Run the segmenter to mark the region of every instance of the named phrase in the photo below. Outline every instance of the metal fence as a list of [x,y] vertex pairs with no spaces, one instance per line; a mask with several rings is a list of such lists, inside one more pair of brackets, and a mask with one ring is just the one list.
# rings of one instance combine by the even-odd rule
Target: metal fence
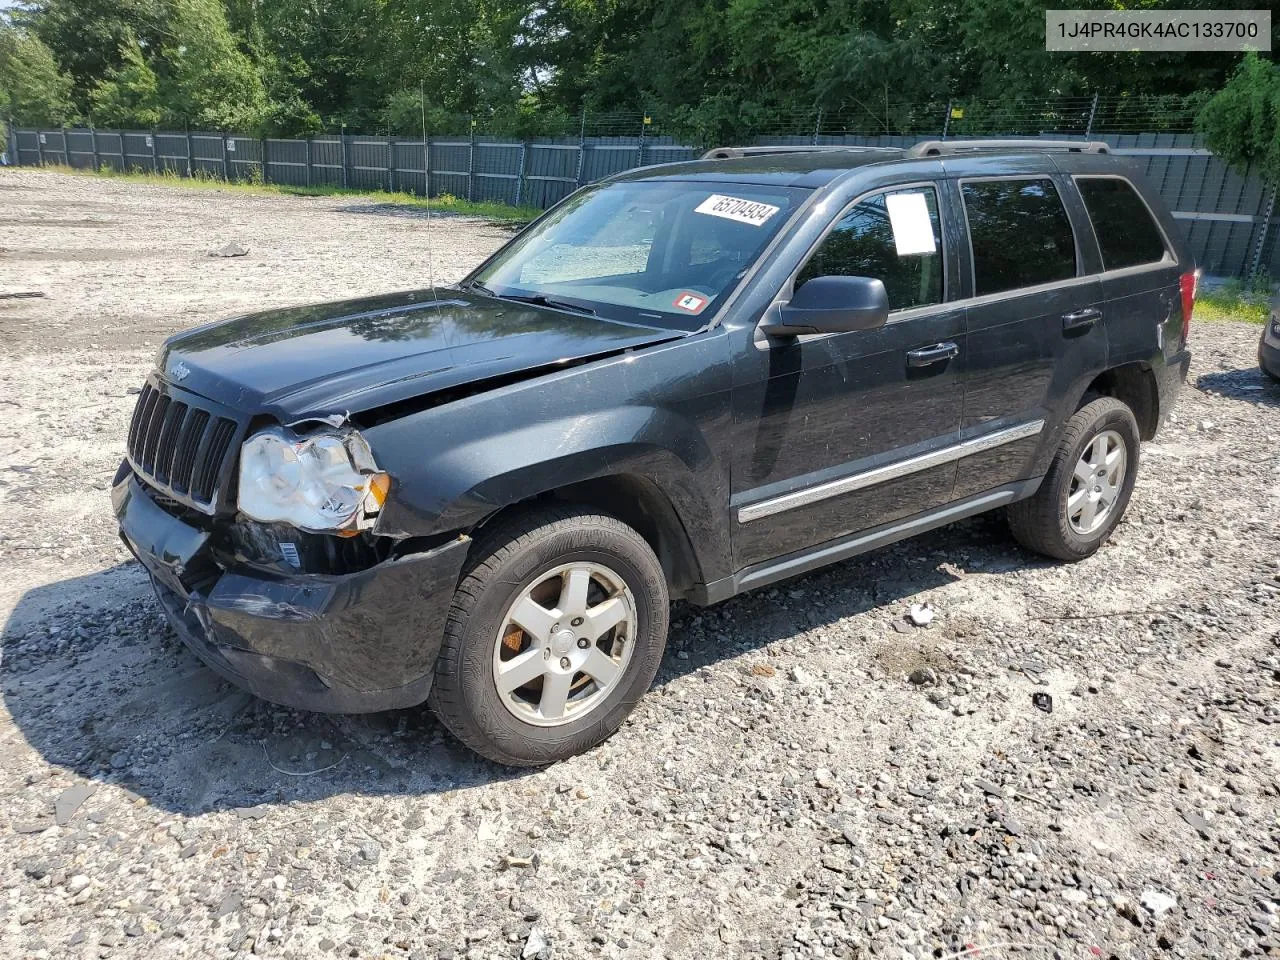
[[[21,165],[60,165],[85,169],[131,170],[299,186],[327,186],[455,197],[539,208],[551,206],[581,186],[633,167],[695,158],[703,151],[666,137],[569,137],[519,141],[482,136],[411,139],[369,136],[325,136],[307,140],[262,139],[201,132],[12,129],[10,147],[11,161]],[[1212,276],[1244,276],[1264,272],[1280,278],[1280,219],[1274,186],[1255,176],[1236,174],[1188,133],[1092,133],[1093,138],[1106,141],[1116,154],[1132,157],[1156,186],[1184,229],[1201,268]],[[920,135],[875,136],[819,133],[820,124],[812,133],[754,138],[758,144],[823,144],[906,146],[924,138]],[[1064,129],[1037,130],[1029,135],[1049,137],[1080,136],[1088,130],[1084,121]]]
[[517,142],[488,137],[411,139],[368,136],[327,136],[304,140],[258,139],[227,134],[67,129],[51,130],[15,129],[13,151],[15,164],[149,172],[297,186],[327,186],[362,190],[424,194],[429,179],[431,196],[448,194],[461,198],[537,208],[549,207],[582,185],[634,167],[696,157],[697,149],[672,143],[669,138],[617,137],[570,138]]

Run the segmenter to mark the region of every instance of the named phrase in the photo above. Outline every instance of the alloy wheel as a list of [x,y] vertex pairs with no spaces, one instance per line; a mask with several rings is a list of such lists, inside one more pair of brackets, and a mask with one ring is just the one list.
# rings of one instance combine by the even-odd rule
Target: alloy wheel
[[505,613],[494,645],[493,664],[494,683],[504,708],[523,722],[541,726],[557,726],[580,719],[600,705],[623,678],[632,655],[637,626],[636,601],[622,577],[608,567],[592,561],[563,564],[539,576],[516,597]]
[[1084,450],[1075,466],[1066,502],[1067,517],[1073,531],[1080,536],[1090,536],[1105,525],[1110,517],[1120,496],[1127,466],[1127,450],[1123,438],[1115,430],[1106,430],[1096,435]]

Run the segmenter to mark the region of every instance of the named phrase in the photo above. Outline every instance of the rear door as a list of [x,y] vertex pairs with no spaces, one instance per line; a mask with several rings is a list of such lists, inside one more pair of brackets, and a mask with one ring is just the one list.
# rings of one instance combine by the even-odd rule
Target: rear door
[[1181,313],[1179,277],[1182,270],[1146,202],[1129,179],[1120,175],[1089,174],[1073,178],[1097,240],[1102,270],[1101,280],[1111,365],[1150,360],[1154,353],[1181,348]]
[[1045,169],[1043,160],[1025,159],[1026,173],[963,177],[952,183],[967,229],[966,264],[961,273],[967,285],[969,361],[965,371],[962,440],[975,442],[982,450],[959,461],[954,496],[957,500],[1034,475],[1034,456],[1065,419],[1062,402],[1079,382],[1087,382],[1106,368],[1108,351],[1103,315],[1103,297],[1090,233],[1071,191],[1070,180]]

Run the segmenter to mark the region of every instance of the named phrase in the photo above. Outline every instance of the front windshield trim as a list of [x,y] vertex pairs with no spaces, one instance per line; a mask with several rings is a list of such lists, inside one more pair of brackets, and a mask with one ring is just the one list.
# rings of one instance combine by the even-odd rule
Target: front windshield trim
[[[488,298],[500,302],[529,305],[552,310],[578,318],[597,319],[612,324],[640,329],[686,332],[682,329],[656,323],[648,324],[620,317],[602,315],[592,307],[577,307],[571,304],[562,306],[555,302],[551,303],[531,302],[531,298],[496,293],[477,281],[463,279],[458,284],[459,288]],[[556,302],[562,298],[551,298]]]
[[[797,218],[823,191],[795,185],[693,178],[615,179],[582,187],[539,216],[464,278],[459,285],[500,300],[547,298],[573,305],[565,311],[584,315],[589,308],[602,319],[638,327],[696,333],[716,326],[790,231]],[[758,249],[751,242],[750,231],[765,226],[724,216],[696,216],[689,203],[702,204],[719,193],[754,204],[780,206],[778,223],[768,226],[768,235]],[[577,198],[576,208],[591,202],[589,197],[616,190],[621,195],[594,218],[563,209]],[[666,307],[667,299],[683,289],[710,301],[701,319],[696,312],[683,313],[675,299]],[[603,266],[595,256],[595,250],[606,250]],[[542,226],[559,212],[558,224]],[[538,239],[548,240],[549,246],[539,251]],[[609,263],[612,253],[623,259]],[[556,310],[556,304],[538,304]],[[528,269],[536,271],[531,283]],[[549,250],[549,258],[536,263]]]

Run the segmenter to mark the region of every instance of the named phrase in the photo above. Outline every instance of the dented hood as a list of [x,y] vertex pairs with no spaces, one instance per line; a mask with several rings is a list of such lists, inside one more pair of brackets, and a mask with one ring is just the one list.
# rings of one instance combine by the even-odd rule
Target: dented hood
[[544,370],[685,335],[671,330],[636,326],[442,288],[270,311],[212,324],[172,337],[166,344],[159,363],[166,380],[236,409],[269,414],[284,422],[337,413],[354,413],[481,381]]

